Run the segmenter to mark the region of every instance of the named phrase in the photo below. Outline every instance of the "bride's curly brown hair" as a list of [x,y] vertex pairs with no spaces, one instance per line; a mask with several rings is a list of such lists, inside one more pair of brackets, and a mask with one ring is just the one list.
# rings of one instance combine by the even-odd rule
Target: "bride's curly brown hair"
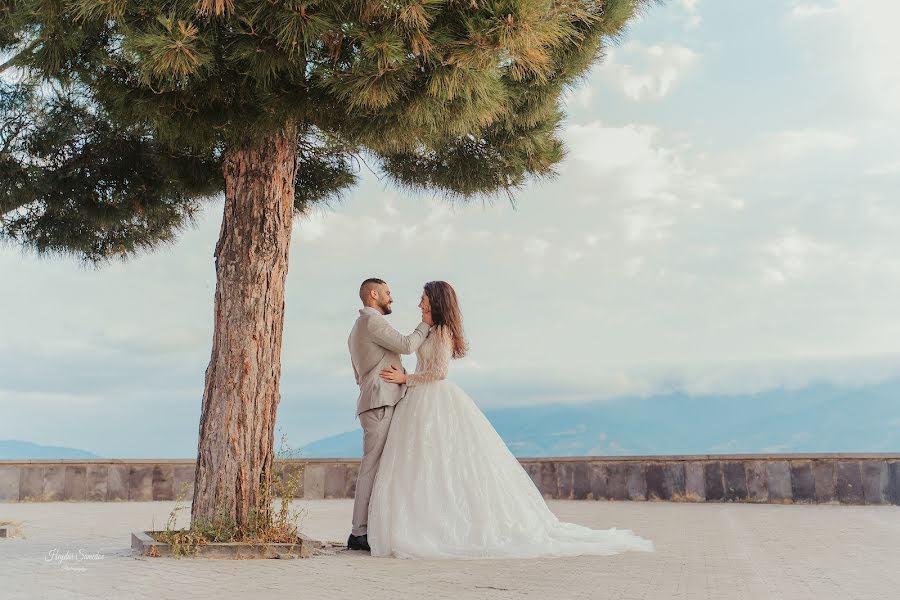
[[452,356],[455,360],[464,356],[469,348],[464,335],[462,318],[455,291],[450,284],[444,281],[432,281],[425,284],[424,291],[430,303],[432,320],[434,325],[440,333],[450,333],[453,348]]

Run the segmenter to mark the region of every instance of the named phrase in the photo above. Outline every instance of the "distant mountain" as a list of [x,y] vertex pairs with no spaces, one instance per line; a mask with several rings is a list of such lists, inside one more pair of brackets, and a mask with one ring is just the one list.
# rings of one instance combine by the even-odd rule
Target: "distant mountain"
[[[639,398],[624,398],[576,404],[553,404],[489,410],[485,414],[515,455],[525,457],[558,456],[826,452],[900,452],[900,380],[891,380],[884,383],[857,388],[817,385],[794,390],[773,390],[755,394],[724,396],[720,395],[691,396],[678,393]],[[299,451],[302,457],[357,457],[362,455],[362,430],[355,430],[308,443]]]
[[50,459],[73,458],[99,458],[96,454],[84,450],[66,447],[49,446],[45,446],[25,441],[15,440],[0,440],[0,459]]

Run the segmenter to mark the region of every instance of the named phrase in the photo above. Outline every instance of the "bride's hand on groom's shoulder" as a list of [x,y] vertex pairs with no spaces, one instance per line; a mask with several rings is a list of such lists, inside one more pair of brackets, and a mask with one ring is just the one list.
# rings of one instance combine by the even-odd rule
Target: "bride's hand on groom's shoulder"
[[388,369],[384,369],[378,374],[383,380],[391,383],[400,384],[406,383],[407,379],[407,375],[395,366],[392,366]]

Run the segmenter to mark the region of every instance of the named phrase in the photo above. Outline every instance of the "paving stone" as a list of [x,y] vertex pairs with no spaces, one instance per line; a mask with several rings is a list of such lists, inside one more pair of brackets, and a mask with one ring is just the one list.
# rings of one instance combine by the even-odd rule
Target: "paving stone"
[[816,502],[824,504],[837,502],[836,501],[835,470],[833,461],[822,460],[812,462],[812,473],[814,481]]
[[128,476],[128,501],[148,501],[152,500],[153,490],[153,466],[149,465],[130,465]]
[[815,503],[816,499],[815,484],[810,462],[793,461],[791,464],[791,476],[792,498],[795,503]]
[[630,462],[626,464],[626,487],[628,499],[636,501],[646,500],[647,496],[647,490],[644,475],[644,465],[634,462]]
[[158,464],[153,466],[152,475],[151,493],[153,501],[175,500],[174,481],[174,470],[172,464]]
[[702,501],[706,499],[705,476],[704,464],[699,462],[689,462],[684,464],[685,474],[685,499],[691,501]]
[[841,461],[836,463],[836,494],[838,499],[841,503],[860,504],[864,503],[864,494],[862,483],[861,464],[857,461]]
[[722,467],[719,462],[712,461],[704,464],[704,475],[706,495],[705,498],[709,501],[723,501],[725,498],[725,491],[723,481]]
[[11,465],[9,466],[0,466],[0,502],[19,502],[20,479],[21,479],[20,467]]
[[595,500],[606,500],[610,498],[608,484],[608,472],[607,463],[594,462],[590,464],[590,476],[591,498]]
[[43,469],[42,495],[41,501],[60,501],[65,499],[65,475],[66,465],[45,465]]
[[784,461],[771,461],[767,463],[767,480],[770,502],[777,503],[791,503],[793,500],[792,491],[790,466],[788,462]]
[[864,499],[866,504],[883,504],[888,501],[888,489],[889,479],[888,466],[886,462],[879,460],[862,461],[862,478]]
[[[630,528],[656,544],[656,552],[544,559],[472,560],[405,560],[372,558],[365,553],[339,550],[290,561],[136,559],[128,550],[130,533],[140,527],[164,524],[174,502],[3,504],[4,519],[25,523],[25,539],[0,540],[0,597],[4,600],[120,599],[153,600],[174,596],[200,600],[241,600],[289,595],[312,599],[359,596],[371,600],[422,598],[441,600],[595,600],[606,599],[661,600],[851,600],[885,600],[897,597],[900,557],[893,507],[786,506],[721,504],[691,505],[672,503],[548,501],[549,507],[561,520],[599,529],[614,527]],[[296,506],[308,510],[302,524],[305,534],[320,540],[346,540],[353,500],[299,501]],[[102,552],[104,560],[70,562],[86,572],[67,571],[46,562],[48,550]],[[187,524],[182,510],[179,525]]]
[[590,465],[584,462],[575,463],[573,474],[573,499],[582,500],[588,498],[591,492],[590,469]]
[[86,465],[66,465],[64,469],[64,486],[63,499],[70,501],[85,501],[87,498],[87,469]]
[[756,460],[746,462],[746,474],[747,482],[748,500],[752,502],[769,502],[769,497],[766,461]]

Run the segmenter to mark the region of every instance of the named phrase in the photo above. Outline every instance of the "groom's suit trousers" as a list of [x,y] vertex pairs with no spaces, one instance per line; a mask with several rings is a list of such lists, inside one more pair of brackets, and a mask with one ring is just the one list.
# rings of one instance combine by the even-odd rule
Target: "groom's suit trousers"
[[365,411],[359,414],[360,423],[363,429],[363,456],[361,462],[356,486],[352,525],[352,534],[358,536],[367,534],[368,513],[369,503],[373,486],[394,410],[394,406],[383,406]]

